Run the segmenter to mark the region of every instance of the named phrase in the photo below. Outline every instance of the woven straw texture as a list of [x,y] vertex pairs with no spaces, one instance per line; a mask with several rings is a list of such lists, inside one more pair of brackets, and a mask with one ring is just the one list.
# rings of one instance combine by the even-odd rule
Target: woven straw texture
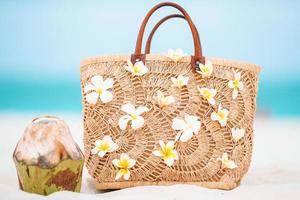
[[[259,66],[237,62],[218,59],[208,59],[213,63],[214,71],[210,78],[205,79],[191,69],[190,57],[185,57],[176,63],[165,56],[153,55],[147,55],[146,65],[150,71],[141,77],[134,77],[123,68],[130,56],[104,56],[87,59],[81,63],[81,84],[83,97],[84,127],[84,144],[86,163],[89,174],[94,178],[96,187],[100,189],[109,189],[129,187],[140,185],[165,185],[177,183],[185,183],[199,185],[210,188],[231,189],[237,186],[243,176],[247,172],[251,159],[253,140],[253,120],[255,113]],[[179,156],[179,160],[175,161],[173,166],[168,167],[161,158],[155,156],[151,153],[159,147],[158,141],[174,140],[177,133],[171,128],[172,120],[176,117],[181,118],[186,114],[198,116],[202,122],[199,134],[195,135],[187,142],[178,142],[175,146]],[[113,78],[114,82],[112,90],[114,98],[111,102],[104,104],[99,102],[95,105],[88,104],[83,89],[94,75]],[[151,110],[144,114],[145,123],[143,127],[137,130],[129,129],[122,131],[118,126],[118,121],[124,114],[120,109],[122,104],[131,103],[138,106],[142,105],[147,107]],[[130,169],[131,175],[129,180],[115,180],[117,171],[112,162],[114,158],[119,158],[121,153],[126,153],[137,161],[135,166]],[[90,153],[95,141],[105,135],[110,135],[119,146],[118,150],[108,154],[101,158]],[[211,113],[216,110],[219,103],[230,111],[226,127],[221,127],[219,123],[211,120]],[[232,96],[232,89],[228,87],[228,81],[233,79],[233,71],[241,72],[241,79],[244,84],[244,89],[240,91],[238,97],[233,101]],[[153,98],[159,89],[165,94],[174,96],[176,100],[175,104],[162,109],[156,105]],[[200,96],[197,86],[215,88],[218,92],[215,98],[217,105],[213,106]],[[239,167],[235,169],[223,169],[217,158],[225,152]],[[180,89],[172,87],[171,77],[176,77],[181,74],[189,77],[189,85]],[[237,142],[233,141],[230,130],[234,127],[242,127],[246,130],[244,137]]]

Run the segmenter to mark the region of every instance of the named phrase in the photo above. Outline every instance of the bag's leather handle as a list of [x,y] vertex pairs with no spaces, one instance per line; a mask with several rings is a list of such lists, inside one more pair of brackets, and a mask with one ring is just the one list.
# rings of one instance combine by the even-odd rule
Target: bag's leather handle
[[197,66],[201,63],[205,64],[205,59],[202,54],[202,50],[201,46],[200,39],[197,34],[197,31],[188,13],[182,7],[175,3],[171,2],[165,2],[158,4],[151,9],[147,14],[143,21],[139,31],[134,54],[132,54],[131,59],[132,63],[134,63],[139,60],[145,62],[145,54],[141,54],[142,42],[144,33],[146,25],[149,19],[153,13],[157,10],[162,7],[168,6],[173,7],[179,10],[186,19],[188,23],[191,30],[194,42],[194,56],[191,56],[191,63],[192,67],[196,70]]
[[[150,54],[152,40],[155,33],[160,26],[161,25],[166,21],[173,18],[180,18],[185,19],[185,17],[183,15],[179,14],[171,14],[173,15],[169,15],[161,19],[154,27],[150,33],[147,40],[145,50],[145,54]],[[198,38],[199,36],[199,34],[196,28],[196,33]]]

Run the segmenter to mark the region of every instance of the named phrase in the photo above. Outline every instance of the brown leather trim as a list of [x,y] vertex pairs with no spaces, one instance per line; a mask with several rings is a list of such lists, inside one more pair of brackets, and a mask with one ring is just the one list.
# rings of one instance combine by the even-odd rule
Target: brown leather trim
[[131,54],[131,60],[132,64],[134,64],[138,61],[143,61],[141,62],[145,63],[146,57],[146,55],[145,54],[141,54],[135,55],[137,54]]
[[150,52],[152,39],[155,33],[161,24],[162,24],[169,19],[174,18],[181,18],[185,19],[185,17],[183,15],[179,14],[171,14],[173,15],[169,15],[161,19],[154,27],[150,33],[147,40],[145,50],[145,54],[149,54]]
[[203,59],[202,53],[202,49],[199,35],[197,34],[197,30],[193,23],[191,18],[184,8],[177,4],[172,2],[165,2],[158,4],[151,9],[147,14],[142,23],[139,31],[136,43],[135,51],[134,53],[131,57],[131,60],[134,64],[138,58],[139,59],[144,62],[145,62],[145,56],[142,56],[141,50],[142,46],[142,42],[145,29],[147,23],[152,14],[157,10],[162,7],[168,6],[173,7],[180,11],[185,18],[188,23],[192,33],[194,44],[194,56],[193,61],[198,61],[204,64],[205,63],[205,59]]
[[[145,54],[150,54],[151,49],[151,45],[153,37],[158,28],[166,21],[173,18],[181,18],[185,20],[185,17],[183,15],[179,14],[171,14],[173,15],[169,15],[161,19],[154,27],[150,33],[147,40],[145,50]],[[199,34],[196,28],[196,33],[198,38],[199,36]],[[195,26],[194,23],[193,25]]]
[[194,71],[195,72],[200,70],[199,65],[201,64],[199,63],[205,64],[205,57],[201,56],[203,57],[199,57],[191,56],[191,65]]

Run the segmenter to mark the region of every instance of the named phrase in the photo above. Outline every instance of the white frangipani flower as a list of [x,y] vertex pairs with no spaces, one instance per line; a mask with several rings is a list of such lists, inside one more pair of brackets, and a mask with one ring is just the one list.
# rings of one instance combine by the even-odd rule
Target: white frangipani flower
[[229,169],[234,169],[238,167],[233,160],[229,160],[228,158],[228,154],[227,153],[223,153],[221,158],[217,158],[218,161],[221,161],[222,165],[223,170],[224,169],[228,168]]
[[175,98],[172,96],[167,96],[165,97],[163,93],[162,93],[159,89],[156,94],[155,100],[156,100],[158,105],[162,108],[168,106],[173,103],[175,102]]
[[121,130],[125,130],[127,126],[128,122],[131,122],[131,128],[135,130],[141,128],[144,124],[144,118],[141,116],[139,116],[145,112],[147,112],[150,110],[146,107],[142,106],[139,106],[136,110],[135,106],[129,103],[127,104],[122,105],[121,110],[128,114],[128,115],[123,116],[119,119],[119,123],[118,123]]
[[111,152],[115,151],[120,147],[114,142],[110,136],[106,135],[107,136],[104,136],[102,140],[96,140],[95,142],[95,146],[91,151],[92,154],[98,154],[99,157],[104,157],[107,152]]
[[100,96],[100,100],[104,103],[107,103],[111,101],[113,98],[112,92],[107,90],[113,87],[114,82],[112,78],[108,78],[105,80],[103,80],[103,78],[104,77],[96,75],[98,76],[93,76],[91,79],[91,83],[86,85],[84,89],[84,93],[86,94],[86,100],[91,104],[96,104]]
[[131,73],[132,75],[137,76],[141,76],[147,73],[148,72],[148,68],[146,67],[142,61],[135,62],[134,66],[130,60],[127,60],[127,66],[126,64],[125,69]]
[[173,165],[174,161],[174,160],[178,160],[178,154],[176,150],[174,150],[174,141],[168,141],[166,145],[162,140],[159,140],[160,150],[153,151],[153,154],[156,156],[162,157],[166,165],[170,167]]
[[220,105],[219,103],[218,110],[217,112],[214,111],[211,115],[211,119],[214,121],[218,121],[222,127],[226,126],[227,121],[229,112],[227,109],[224,108],[223,110],[221,103]]
[[215,101],[214,97],[217,93],[217,90],[215,89],[211,89],[204,87],[200,88],[199,86],[198,89],[202,97],[203,96],[211,105],[215,105]]
[[241,79],[241,73],[239,72],[234,72],[234,80],[229,80],[228,84],[229,88],[232,88],[233,89],[232,98],[235,99],[236,99],[236,98],[238,95],[238,91],[243,90],[244,86],[243,82],[239,79]]
[[188,141],[195,133],[195,135],[199,133],[201,125],[201,122],[197,116],[186,115],[185,114],[184,119],[173,118],[172,128],[175,130],[179,130],[179,131],[175,139],[176,142],[178,139],[183,142],[184,142]]
[[135,165],[136,161],[136,160],[130,158],[128,154],[124,153],[122,153],[120,157],[120,159],[115,159],[112,161],[113,165],[119,169],[115,178],[115,180],[117,180],[121,178],[123,176],[124,179],[127,180],[128,180],[130,176],[130,172],[129,169],[133,167]]
[[235,142],[239,141],[242,137],[243,138],[245,134],[245,130],[242,128],[231,128],[232,137]]
[[213,66],[211,62],[212,61],[206,60],[205,64],[204,66],[201,62],[199,66],[200,69],[201,70],[197,71],[197,73],[201,74],[203,78],[205,78],[210,77],[213,71]]
[[173,84],[173,86],[175,86],[179,88],[183,88],[182,87],[187,85],[189,80],[189,77],[184,77],[183,75],[179,75],[177,78],[173,77],[171,77],[171,80]]
[[183,50],[179,48],[175,50],[171,49],[168,49],[168,52],[167,57],[171,59],[175,62],[177,62],[183,58],[183,57],[187,55],[183,52]]

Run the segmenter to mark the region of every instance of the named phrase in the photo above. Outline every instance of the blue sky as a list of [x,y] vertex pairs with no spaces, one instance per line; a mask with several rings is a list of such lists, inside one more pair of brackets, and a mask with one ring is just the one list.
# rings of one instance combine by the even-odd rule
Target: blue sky
[[[39,1],[29,0],[27,1],[0,1],[0,81],[2,85],[11,85],[13,81],[21,84],[26,83],[44,83],[58,81],[63,84],[75,84],[79,79],[79,64],[82,59],[92,56],[106,54],[128,54],[133,52],[138,30],[141,22],[147,11],[154,5],[161,1],[138,0],[132,1]],[[299,83],[298,78],[300,74],[300,11],[300,1],[190,1],[176,1],[184,7],[190,14],[200,33],[204,54],[209,57],[219,57],[244,61],[258,64],[262,66],[261,82],[263,91],[270,85],[290,84],[298,90]],[[171,20],[159,29],[153,40],[152,51],[164,53],[167,49],[180,47],[189,53],[193,52],[192,38],[187,25],[183,20]],[[177,12],[171,8],[165,8],[153,16],[148,27],[148,31],[162,16]],[[276,98],[282,98],[281,94]]]

